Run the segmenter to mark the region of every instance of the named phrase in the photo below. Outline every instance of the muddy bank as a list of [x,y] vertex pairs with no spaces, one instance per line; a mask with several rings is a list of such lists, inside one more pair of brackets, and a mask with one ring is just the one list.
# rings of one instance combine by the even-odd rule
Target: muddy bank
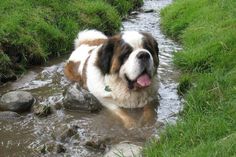
[[[160,9],[171,3],[171,0],[157,0],[159,1],[146,0],[142,9],[128,19],[129,20],[123,22],[123,30],[140,30],[152,33],[159,43],[160,55],[160,65],[158,69],[159,88],[157,89],[159,94],[159,107],[156,108],[157,112],[156,122],[152,125],[130,129],[125,129],[118,118],[104,108],[98,113],[92,113],[73,111],[69,111],[55,106],[62,103],[64,90],[69,84],[63,74],[63,68],[64,62],[68,56],[64,56],[43,67],[37,67],[29,72],[17,81],[12,83],[8,83],[1,87],[0,91],[1,95],[9,91],[16,90],[30,91],[37,100],[36,104],[46,105],[54,108],[53,113],[45,117],[39,117],[31,113],[27,113],[21,114],[22,119],[16,119],[13,121],[0,121],[0,152],[5,156],[27,156],[36,156],[43,152],[38,149],[47,144],[53,143],[53,150],[58,150],[57,147],[62,147],[64,151],[60,152],[65,155],[72,156],[93,157],[102,156],[106,150],[119,143],[125,141],[129,141],[133,144],[141,146],[151,137],[157,136],[160,129],[167,122],[175,122],[176,118],[176,114],[181,108],[181,102],[176,90],[177,86],[178,71],[172,66],[172,54],[181,48],[171,40],[165,37],[160,30],[159,24],[160,20],[159,13]],[[61,140],[61,135],[64,131],[76,125],[76,133],[65,140]],[[140,110],[131,110],[130,113],[138,117],[140,116]],[[95,143],[99,147],[92,148],[85,145],[89,143]],[[143,11],[141,10],[155,10],[153,11]],[[97,141],[103,141],[101,144]]]
[[0,3],[0,38],[0,85],[3,83],[16,80],[20,75],[34,65],[41,65],[50,60],[56,56],[60,56],[67,53],[73,48],[72,43],[79,30],[90,28],[95,28],[107,34],[112,34],[120,30],[122,17],[127,16],[130,11],[139,6],[142,5],[143,0],[126,0],[120,1],[100,0],[92,1],[88,0],[80,1],[72,1],[74,0],[64,1],[57,0],[51,1],[32,1],[22,0],[8,1],[9,0]]

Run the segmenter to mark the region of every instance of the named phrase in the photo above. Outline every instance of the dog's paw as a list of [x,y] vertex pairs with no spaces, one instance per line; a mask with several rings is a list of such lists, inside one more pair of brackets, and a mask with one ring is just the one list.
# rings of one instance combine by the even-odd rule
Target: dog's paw
[[124,123],[124,127],[128,129],[131,129],[136,127],[137,126],[137,122],[132,118],[131,119],[130,117],[126,119],[123,123]]

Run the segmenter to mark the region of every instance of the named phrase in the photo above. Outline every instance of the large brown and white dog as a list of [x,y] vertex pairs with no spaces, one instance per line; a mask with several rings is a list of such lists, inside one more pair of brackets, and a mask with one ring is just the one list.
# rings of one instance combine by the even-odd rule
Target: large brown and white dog
[[65,66],[65,74],[70,80],[78,82],[81,86],[91,92],[104,106],[113,111],[123,120],[126,126],[129,126],[132,121],[130,117],[123,112],[121,108],[140,108],[144,107],[143,117],[149,117],[149,103],[155,99],[157,95],[156,82],[157,82],[156,78],[157,68],[159,63],[158,54],[158,45],[155,39],[148,33],[132,31],[128,31],[109,37],[106,36],[102,33],[96,30],[86,30],[79,33],[77,38],[75,40],[75,48]]

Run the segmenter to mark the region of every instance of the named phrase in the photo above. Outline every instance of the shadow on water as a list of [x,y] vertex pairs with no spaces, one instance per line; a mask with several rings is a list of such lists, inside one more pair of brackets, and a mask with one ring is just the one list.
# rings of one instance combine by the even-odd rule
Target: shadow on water
[[[0,153],[4,156],[38,156],[37,148],[48,141],[55,141],[64,145],[67,150],[65,154],[72,156],[80,156],[89,157],[102,155],[101,151],[91,150],[84,146],[87,141],[100,139],[111,145],[124,141],[130,141],[138,145],[143,145],[146,140],[158,134],[159,129],[161,125],[167,122],[174,123],[177,119],[176,115],[181,109],[181,101],[177,93],[177,79],[179,74],[172,64],[172,57],[173,53],[181,49],[179,45],[164,36],[160,29],[160,9],[171,3],[171,0],[146,0],[141,10],[147,10],[154,9],[155,12],[144,13],[142,11],[128,20],[123,22],[123,30],[134,30],[150,32],[158,40],[160,52],[159,56],[160,60],[160,65],[158,69],[159,88],[157,89],[159,93],[159,106],[157,110],[156,123],[150,126],[139,127],[131,129],[125,129],[117,118],[105,109],[96,114],[89,113],[83,113],[68,111],[62,109],[53,111],[55,112],[46,118],[39,118],[30,113],[23,115],[21,120],[0,121]],[[1,87],[0,92],[2,94],[8,91],[17,90],[23,90],[30,91],[37,99],[37,103],[53,106],[61,102],[63,98],[62,94],[64,90],[69,83],[63,75],[63,69],[64,61],[69,56],[65,56],[53,61],[45,67],[38,67],[30,71],[20,79],[13,83],[8,83]],[[73,126],[74,125],[78,126],[79,137],[73,137],[68,141],[61,142],[57,137],[65,127]],[[140,110],[129,111],[136,116],[140,116]]]

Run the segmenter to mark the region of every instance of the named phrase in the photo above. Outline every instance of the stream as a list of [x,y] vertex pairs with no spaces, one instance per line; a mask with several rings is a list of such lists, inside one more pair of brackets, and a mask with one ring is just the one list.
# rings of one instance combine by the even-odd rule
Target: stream
[[[85,147],[85,142],[96,140],[103,140],[108,145],[112,145],[124,141],[129,141],[134,144],[143,146],[147,140],[158,135],[164,124],[169,123],[175,123],[178,112],[182,109],[181,100],[177,93],[178,78],[179,74],[178,70],[174,68],[172,61],[173,53],[181,50],[181,46],[169,39],[160,31],[160,10],[164,7],[172,2],[172,0],[145,0],[143,7],[135,15],[131,15],[128,19],[123,22],[122,30],[133,30],[149,32],[155,37],[159,45],[160,55],[159,53],[160,64],[158,70],[159,88],[158,86],[159,100],[157,111],[156,123],[154,125],[131,129],[124,128],[118,119],[110,114],[110,112],[104,109],[98,113],[90,113],[74,111],[69,111],[62,109],[54,110],[53,114],[46,117],[40,118],[31,113],[22,113],[22,119],[10,121],[0,121],[0,156],[6,157],[7,156],[43,156],[37,149],[47,142],[52,141],[59,143],[65,147],[67,152],[61,154],[64,156],[95,157],[104,155],[102,151]],[[0,95],[13,90],[22,90],[31,92],[36,99],[38,104],[48,105],[54,107],[58,104],[62,103],[63,95],[64,90],[69,84],[63,73],[63,66],[68,56],[63,56],[54,60],[42,67],[35,67],[27,72],[27,73],[15,82],[8,83],[0,87]],[[66,141],[59,141],[57,137],[65,127],[69,127],[75,125],[77,126],[78,136],[72,138]],[[153,8],[154,12],[145,12],[145,10],[152,10]],[[135,110],[133,111],[135,115]]]

